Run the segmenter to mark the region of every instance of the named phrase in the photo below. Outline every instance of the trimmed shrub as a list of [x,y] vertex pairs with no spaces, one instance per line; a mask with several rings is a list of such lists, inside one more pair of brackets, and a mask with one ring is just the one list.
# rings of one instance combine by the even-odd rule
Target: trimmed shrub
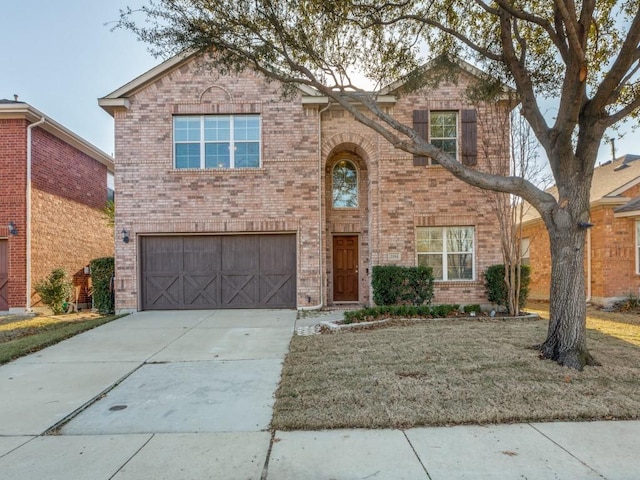
[[478,304],[468,304],[470,305],[465,305],[462,310],[466,313],[481,313],[481,306]]
[[459,305],[445,305],[431,307],[426,305],[417,306],[405,305],[370,307],[352,311],[345,311],[343,323],[348,324],[379,320],[386,318],[430,318],[445,317],[460,309]]
[[459,310],[460,306],[459,304],[452,304],[454,305],[447,304],[443,304],[432,307],[432,315],[435,317],[446,317],[456,310]]
[[44,304],[50,307],[54,315],[58,315],[64,313],[64,305],[72,292],[72,285],[67,276],[66,271],[62,268],[53,269],[49,276],[41,280],[35,284],[34,288]]
[[[503,264],[489,266],[485,272],[485,285],[489,301],[502,306],[508,305],[508,291],[505,279],[505,268]],[[529,293],[530,273],[530,265],[520,265],[521,273],[519,299],[519,308],[524,307]]]
[[114,294],[112,280],[114,273],[114,257],[104,257],[95,259],[90,262],[92,284],[93,296],[93,306],[99,313],[106,314],[114,312]]
[[419,305],[430,304],[433,297],[433,281],[432,268],[423,266],[412,267],[392,266],[374,266],[372,270],[372,279],[373,299],[376,305],[380,306],[404,304],[415,305]]

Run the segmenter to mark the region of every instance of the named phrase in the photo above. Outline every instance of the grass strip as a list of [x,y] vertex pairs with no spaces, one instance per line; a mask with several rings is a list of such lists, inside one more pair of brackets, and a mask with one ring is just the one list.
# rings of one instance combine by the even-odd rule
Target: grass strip
[[29,335],[0,343],[0,365],[4,364],[19,357],[30,354],[78,334],[94,328],[112,321],[124,315],[110,315],[96,318],[92,318],[84,321],[77,321],[59,322],[51,324],[46,324]]

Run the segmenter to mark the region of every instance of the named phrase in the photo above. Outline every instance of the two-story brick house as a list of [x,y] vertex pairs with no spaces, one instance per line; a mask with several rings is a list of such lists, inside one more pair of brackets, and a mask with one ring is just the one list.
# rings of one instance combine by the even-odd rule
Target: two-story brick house
[[0,311],[22,312],[32,307],[41,306],[32,286],[50,273],[55,268],[65,268],[73,281],[79,303],[87,303],[88,287],[88,273],[85,269],[93,258],[113,255],[114,247],[113,228],[108,226],[103,212],[108,194],[108,174],[113,173],[113,162],[111,157],[27,103],[13,100],[0,100]]
[[[174,57],[98,101],[115,119],[115,180],[118,196],[116,219],[116,301],[118,310],[263,307],[317,307],[345,303],[370,304],[371,267],[385,264],[433,266],[437,279],[434,302],[487,303],[481,274],[489,265],[501,262],[497,224],[486,194],[454,178],[439,165],[396,149],[341,108],[309,88],[300,88],[297,95],[283,97],[278,85],[249,70],[237,76],[220,75],[199,65],[197,56]],[[468,85],[478,77],[471,66],[460,69],[457,81],[402,94],[402,83],[378,93],[380,106],[462,160],[480,170],[508,166],[508,115],[511,107],[507,101],[473,106],[464,94]]]

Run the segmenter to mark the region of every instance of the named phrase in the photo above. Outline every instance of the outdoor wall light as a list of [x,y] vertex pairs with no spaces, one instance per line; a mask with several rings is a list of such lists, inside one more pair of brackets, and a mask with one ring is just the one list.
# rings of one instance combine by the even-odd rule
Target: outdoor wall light
[[123,229],[121,233],[122,237],[122,241],[125,243],[128,243],[129,241],[129,233],[127,230]]
[[14,222],[12,221],[10,221],[8,227],[8,231],[10,235],[16,236],[18,233],[17,228]]
[[590,228],[594,226],[594,224],[587,222],[578,222],[578,227],[583,228],[581,229],[586,229]]

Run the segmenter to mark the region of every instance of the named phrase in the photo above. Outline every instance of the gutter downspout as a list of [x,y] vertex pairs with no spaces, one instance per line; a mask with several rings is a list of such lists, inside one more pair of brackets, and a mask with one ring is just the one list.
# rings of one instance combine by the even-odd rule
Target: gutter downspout
[[587,229],[587,295],[586,302],[590,302],[592,295],[592,287],[591,283],[592,279],[592,267],[591,234],[591,229]]
[[319,304],[311,306],[300,307],[297,309],[303,311],[318,310],[324,306],[323,297],[324,293],[323,284],[323,229],[324,228],[322,210],[322,168],[322,146],[321,123],[321,117],[322,113],[329,109],[331,105],[330,100],[326,106],[318,111],[318,204],[319,222],[318,229],[319,251],[319,291],[320,295],[319,300]]
[[31,228],[32,204],[31,191],[32,163],[32,129],[37,126],[41,125],[46,121],[44,116],[40,120],[27,126],[27,157],[26,186],[26,221],[25,225],[26,239],[26,299],[25,310],[28,314],[32,311],[31,306],[31,292],[32,286],[31,263]]

